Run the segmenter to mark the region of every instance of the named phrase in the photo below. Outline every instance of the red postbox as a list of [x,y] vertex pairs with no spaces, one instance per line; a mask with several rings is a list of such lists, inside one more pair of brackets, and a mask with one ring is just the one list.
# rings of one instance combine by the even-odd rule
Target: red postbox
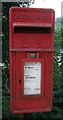
[[53,77],[53,65],[54,47],[54,10],[50,9],[29,8],[12,7],[10,10],[10,33],[10,106],[11,112],[16,113],[21,113],[40,112],[44,112],[51,111],[52,107],[52,101]]

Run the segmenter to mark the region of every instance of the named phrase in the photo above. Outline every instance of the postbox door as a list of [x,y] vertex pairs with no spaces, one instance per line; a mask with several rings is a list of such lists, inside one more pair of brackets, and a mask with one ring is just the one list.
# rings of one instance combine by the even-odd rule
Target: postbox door
[[[11,95],[15,97],[13,98],[14,100],[13,109],[19,110],[20,108],[20,110],[24,109],[24,111],[25,113],[28,109],[29,112],[32,112],[33,110],[38,112],[39,111],[37,110],[42,111],[42,108],[46,108],[45,107],[49,109],[50,109],[52,105],[51,102],[52,104],[51,100],[52,101],[51,97],[52,99],[52,94],[50,94],[52,91],[51,86],[52,88],[51,78],[52,78],[51,74],[52,76],[52,68],[53,70],[52,65],[52,56],[50,52],[46,53],[48,52],[43,53],[45,52],[39,52],[39,58],[34,59],[28,58],[26,58],[27,54],[27,52],[16,52],[12,54],[15,54],[14,60],[13,71],[14,75],[13,73],[13,79],[14,77],[12,88],[15,89],[11,91],[13,91],[13,95]],[[32,77],[36,77],[36,78],[37,80],[37,76],[39,81],[37,81],[39,85],[36,87],[38,88],[34,87],[32,88],[32,91],[33,89],[34,88],[35,90],[33,91],[32,92],[32,94],[30,90],[30,93],[28,89],[28,91],[25,90],[25,86],[27,90],[28,88],[31,89],[31,84],[32,85],[36,84],[34,83],[27,83],[28,85],[29,86],[25,85],[25,79],[24,77],[25,73],[23,72],[28,72],[24,69],[26,63],[30,63],[34,64],[35,62],[35,64],[38,63],[39,69],[38,67],[39,77],[37,75],[31,76]],[[31,73],[28,74],[28,73],[25,74],[27,75],[31,75],[31,74]],[[31,79],[29,80],[34,80],[35,79]],[[28,68],[29,66],[30,68],[30,64],[29,64]],[[29,68],[28,69],[28,70],[30,73],[29,69]],[[32,72],[32,74],[32,75],[34,74]],[[47,58],[48,55],[48,60]],[[36,71],[35,69],[34,72]],[[12,103],[12,98],[11,101]],[[30,53],[29,51],[28,53]],[[30,79],[26,79],[28,80]],[[20,111],[22,112],[24,112],[22,111]]]

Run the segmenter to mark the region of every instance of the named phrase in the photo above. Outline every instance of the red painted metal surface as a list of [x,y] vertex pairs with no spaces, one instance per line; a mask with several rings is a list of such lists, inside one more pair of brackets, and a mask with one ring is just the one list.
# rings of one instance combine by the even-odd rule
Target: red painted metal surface
[[[51,111],[53,102],[52,103],[53,95],[52,93],[53,89],[53,65],[54,47],[54,10],[50,9],[42,9],[32,8],[28,8],[12,7],[10,10],[9,14],[10,18],[9,16],[10,25],[9,23],[10,29],[10,109],[12,113],[21,113],[40,112],[47,112]],[[41,94],[39,95],[24,95],[24,63],[26,62],[41,62]],[[30,57],[31,52],[32,54],[33,52],[36,56],[33,58]]]

